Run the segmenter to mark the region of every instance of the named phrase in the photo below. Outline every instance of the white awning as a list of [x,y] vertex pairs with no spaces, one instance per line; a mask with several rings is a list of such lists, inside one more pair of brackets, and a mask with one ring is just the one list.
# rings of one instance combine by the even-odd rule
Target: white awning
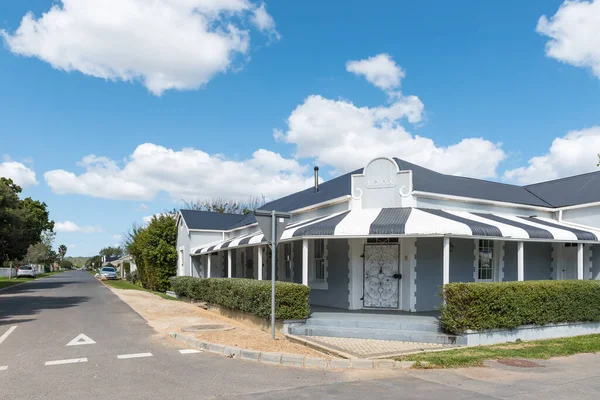
[[[280,241],[284,242],[308,237],[312,238],[395,237],[441,236],[495,238],[499,239],[570,242],[599,242],[600,231],[594,228],[584,227],[537,216],[527,217],[503,214],[435,209],[403,208],[384,208],[382,209],[366,209],[347,211],[296,223],[289,225],[284,232]],[[192,250],[193,255],[206,254],[225,249],[255,245],[268,242],[262,233],[259,232],[206,245]]]

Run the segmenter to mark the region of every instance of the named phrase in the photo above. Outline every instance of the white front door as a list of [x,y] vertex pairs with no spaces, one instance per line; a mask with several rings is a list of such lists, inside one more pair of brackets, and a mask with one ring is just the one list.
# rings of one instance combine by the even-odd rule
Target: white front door
[[573,280],[577,279],[577,244],[566,244],[559,244],[557,245],[562,246],[559,254],[558,265],[558,275],[560,280]]
[[399,244],[366,244],[364,255],[364,287],[363,306],[370,308],[383,308],[398,309],[400,306],[400,282],[401,276],[399,272]]

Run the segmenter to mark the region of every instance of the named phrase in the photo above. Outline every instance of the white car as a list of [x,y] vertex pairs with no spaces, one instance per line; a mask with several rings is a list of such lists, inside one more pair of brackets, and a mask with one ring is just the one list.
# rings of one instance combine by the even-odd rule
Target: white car
[[17,277],[23,277],[27,276],[28,277],[35,278],[36,276],[36,271],[33,267],[29,266],[22,266],[18,268],[17,269]]
[[113,279],[117,279],[117,276],[116,269],[112,267],[104,267],[100,270],[99,274],[101,279],[105,279],[109,280]]

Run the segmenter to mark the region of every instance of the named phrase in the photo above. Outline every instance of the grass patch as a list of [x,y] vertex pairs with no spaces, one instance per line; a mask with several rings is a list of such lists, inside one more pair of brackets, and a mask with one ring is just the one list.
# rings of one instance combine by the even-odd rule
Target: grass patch
[[449,368],[481,366],[484,360],[492,360],[506,358],[537,359],[548,359],[553,357],[568,356],[581,353],[593,353],[600,352],[600,334],[593,334],[566,338],[543,340],[527,342],[517,342],[488,346],[482,346],[437,352],[419,353],[397,358],[401,361],[417,361],[416,367],[420,367],[419,362],[429,362],[428,368]]
[[143,291],[157,295],[164,299],[171,300],[179,300],[160,292],[153,291],[132,283],[125,280],[106,280],[102,282],[106,285],[116,289],[127,290],[136,290]]

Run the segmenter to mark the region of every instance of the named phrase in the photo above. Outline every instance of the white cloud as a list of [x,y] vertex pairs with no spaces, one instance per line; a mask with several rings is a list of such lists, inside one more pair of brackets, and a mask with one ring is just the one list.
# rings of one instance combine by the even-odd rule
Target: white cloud
[[31,12],[26,14],[15,32],[0,30],[0,34],[12,52],[19,55],[39,58],[59,70],[80,72],[94,77],[116,81],[141,81],[155,96],[171,89],[185,90],[198,89],[217,74],[226,72],[238,57],[247,54],[250,42],[250,31],[246,28],[252,20],[261,31],[273,34],[275,24],[263,5],[258,6],[247,0],[59,0],[38,19]]
[[38,185],[35,172],[31,169],[22,163],[11,160],[9,156],[5,155],[4,157],[5,161],[0,162],[0,177],[10,178],[18,185],[24,188],[30,187],[31,186]]
[[63,222],[56,222],[55,224],[54,231],[59,232],[73,232],[90,233],[94,233],[103,232],[103,229],[96,226],[85,226],[81,227],[76,224],[68,220]]
[[276,153],[262,149],[255,151],[250,159],[239,161],[230,160],[220,155],[211,155],[203,151],[191,148],[175,150],[149,143],[145,143],[137,147],[131,156],[127,158],[122,167],[113,160],[93,155],[87,156],[78,164],[85,171],[80,174],[62,170],[47,171],[44,175],[46,181],[53,191],[60,194],[80,194],[113,199],[150,200],[161,192],[166,192],[175,200],[209,197],[242,198],[246,199],[251,195],[259,196],[263,194],[268,198],[278,197],[311,186],[310,170],[293,159],[287,159]]
[[139,211],[143,211],[148,210],[148,206],[146,204],[142,203],[138,206],[137,210]]
[[261,6],[256,8],[253,12],[252,21],[254,24],[260,31],[269,35],[274,39],[278,40],[280,39],[280,35],[275,28],[275,22],[271,15],[266,11],[266,5],[262,2]]
[[405,73],[393,60],[390,55],[382,53],[364,60],[352,60],[347,62],[346,67],[347,71],[360,76],[364,76],[366,80],[382,90],[387,91],[398,88],[401,82],[401,79],[405,77]]
[[600,78],[600,0],[567,0],[560,7],[556,14],[549,18],[544,15],[538,19],[537,32],[550,38],[546,45],[546,55],[566,63],[579,67],[590,68],[596,77]]
[[509,170],[504,173],[504,180],[511,181],[521,184],[529,184],[598,170],[597,166],[598,160],[598,152],[600,148],[600,126],[595,126],[590,128],[576,131],[569,132],[566,136],[554,139],[548,153],[544,155],[531,158],[528,162],[528,166]]

